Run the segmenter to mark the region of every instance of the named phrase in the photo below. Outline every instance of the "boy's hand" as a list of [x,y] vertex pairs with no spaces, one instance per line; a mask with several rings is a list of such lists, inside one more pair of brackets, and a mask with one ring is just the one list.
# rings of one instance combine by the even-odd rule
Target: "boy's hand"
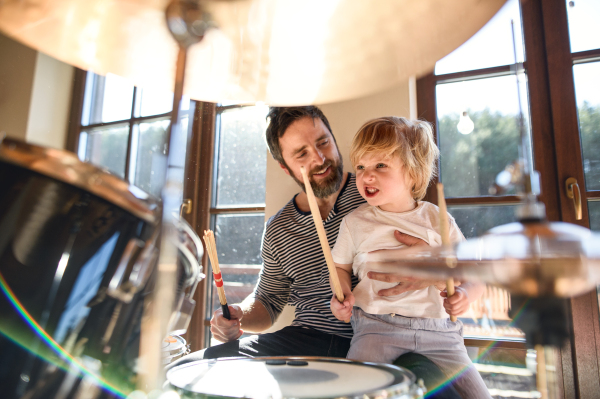
[[445,291],[440,292],[440,295],[445,298],[443,304],[444,307],[447,313],[452,316],[458,316],[465,313],[469,308],[470,302],[468,294],[466,290],[459,286],[455,288],[455,294],[449,298],[447,296],[447,292]]
[[340,303],[334,293],[330,302],[330,306],[333,314],[337,319],[341,321],[345,321],[350,320],[352,313],[352,309],[354,305],[355,299],[354,295],[351,293],[345,293],[345,297],[343,303]]

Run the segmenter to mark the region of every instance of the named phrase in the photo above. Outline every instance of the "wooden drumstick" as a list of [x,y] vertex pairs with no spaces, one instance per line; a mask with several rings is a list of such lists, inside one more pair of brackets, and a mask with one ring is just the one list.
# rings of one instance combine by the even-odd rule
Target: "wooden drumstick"
[[[442,245],[445,247],[449,247],[451,244],[449,236],[449,221],[448,217],[446,204],[445,200],[443,184],[441,183],[437,183],[439,214],[440,230],[442,241]],[[448,298],[454,295],[455,292],[454,279],[451,277],[446,280],[447,296]],[[451,315],[450,320],[454,322],[458,319],[456,316]]]
[[210,261],[212,266],[214,279],[218,294],[220,303],[222,308],[223,315],[226,319],[231,320],[231,316],[228,307],[223,285],[223,281],[219,265],[215,239],[213,231],[209,230],[204,230],[204,239]]
[[[307,194],[309,205],[315,226],[317,230],[321,246],[325,257],[334,291],[336,297],[340,303],[343,303],[344,297],[330,249],[326,233],[323,226],[323,222],[321,216],[307,173],[304,167],[301,167],[301,171]],[[345,322],[349,322],[351,320],[345,320]]]

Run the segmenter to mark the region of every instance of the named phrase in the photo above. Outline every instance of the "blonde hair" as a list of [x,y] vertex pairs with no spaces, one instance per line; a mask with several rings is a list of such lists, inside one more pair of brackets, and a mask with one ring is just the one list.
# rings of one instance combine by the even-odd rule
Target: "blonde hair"
[[432,125],[427,121],[411,120],[400,117],[389,116],[371,120],[364,124],[353,138],[350,151],[350,159],[354,169],[360,159],[366,155],[379,154],[386,157],[399,156],[405,170],[413,183],[412,195],[415,200],[420,200],[425,196],[428,185],[437,172],[437,166],[436,162],[439,156],[439,151],[434,141]]

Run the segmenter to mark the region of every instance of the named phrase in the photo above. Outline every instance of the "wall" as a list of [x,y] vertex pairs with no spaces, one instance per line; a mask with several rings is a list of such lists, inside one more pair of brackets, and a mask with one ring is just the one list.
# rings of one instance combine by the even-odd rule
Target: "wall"
[[64,148],[66,139],[71,97],[71,92],[74,69],[70,66],[29,48],[7,37],[0,34],[0,132],[5,131],[7,136],[20,139],[35,144],[57,148]]

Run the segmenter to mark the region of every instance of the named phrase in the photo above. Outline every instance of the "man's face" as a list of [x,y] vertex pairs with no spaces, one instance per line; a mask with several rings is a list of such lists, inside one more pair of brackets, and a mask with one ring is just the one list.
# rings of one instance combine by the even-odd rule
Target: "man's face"
[[331,133],[320,118],[305,117],[296,121],[289,126],[279,141],[283,158],[287,165],[280,164],[284,171],[289,175],[305,190],[300,169],[301,165],[305,167],[315,196],[319,198],[325,198],[337,192],[343,179],[343,162],[333,137]]

